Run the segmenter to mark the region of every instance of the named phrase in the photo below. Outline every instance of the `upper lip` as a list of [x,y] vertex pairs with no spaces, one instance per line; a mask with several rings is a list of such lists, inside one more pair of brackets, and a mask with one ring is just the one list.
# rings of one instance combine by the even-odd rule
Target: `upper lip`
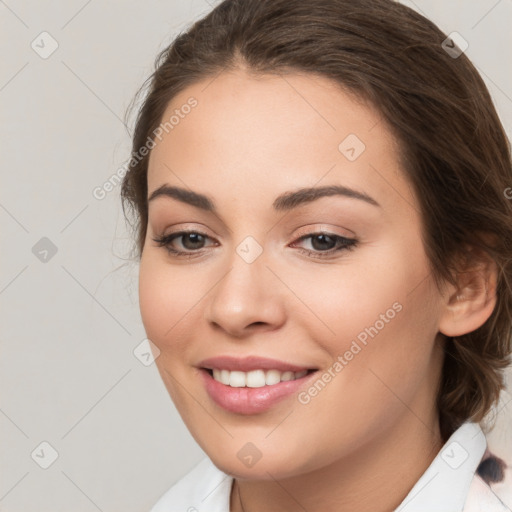
[[223,369],[231,371],[242,371],[246,372],[259,369],[268,370],[273,369],[283,371],[301,372],[299,371],[314,369],[310,367],[292,364],[284,361],[263,357],[256,356],[238,357],[226,355],[208,358],[200,362],[198,366],[207,369]]

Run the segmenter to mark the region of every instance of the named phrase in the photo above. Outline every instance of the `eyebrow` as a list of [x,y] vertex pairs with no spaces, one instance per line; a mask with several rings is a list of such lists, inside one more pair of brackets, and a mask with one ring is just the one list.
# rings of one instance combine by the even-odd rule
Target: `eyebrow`
[[[331,186],[302,188],[295,191],[286,192],[278,196],[274,201],[272,205],[275,211],[285,211],[293,209],[301,205],[309,203],[323,197],[338,195],[363,201],[374,206],[380,207],[381,205],[374,199],[365,193],[344,186],[336,185]],[[169,197],[203,210],[210,212],[216,212],[216,208],[214,200],[206,195],[182,188],[165,184],[152,192],[148,199],[148,203],[159,197]]]

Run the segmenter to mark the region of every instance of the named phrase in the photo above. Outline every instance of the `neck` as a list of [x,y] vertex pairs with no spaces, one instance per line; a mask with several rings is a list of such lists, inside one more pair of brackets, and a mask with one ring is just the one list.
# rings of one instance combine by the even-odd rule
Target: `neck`
[[408,409],[399,422],[394,424],[391,429],[384,430],[378,437],[356,452],[328,466],[312,472],[281,480],[257,481],[235,481],[232,489],[230,511],[235,512],[290,512],[300,510],[311,512],[346,512],[356,510],[360,512],[389,512],[399,506],[413,486],[429,466],[443,445],[437,415],[427,422],[421,421]]

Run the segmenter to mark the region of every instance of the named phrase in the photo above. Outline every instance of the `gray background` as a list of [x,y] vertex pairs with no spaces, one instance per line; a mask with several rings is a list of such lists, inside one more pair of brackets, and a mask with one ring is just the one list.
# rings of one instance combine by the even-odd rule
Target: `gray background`
[[[118,186],[102,200],[95,199],[91,192],[113,175],[129,156],[130,139],[122,120],[134,93],[151,72],[155,55],[179,32],[214,6],[203,0],[100,1],[96,0],[50,1],[0,0],[2,45],[0,78],[2,186],[0,190],[1,251],[0,302],[1,311],[0,404],[0,510],[9,512],[110,511],[136,512],[149,509],[162,493],[204,455],[181,422],[153,364],[147,367],[132,353],[145,337],[138,309],[137,290],[137,265],[127,259],[130,242],[120,207]],[[512,0],[486,0],[470,1],[418,0],[406,3],[437,23],[446,34],[456,30],[470,43],[467,53],[484,76],[510,138],[512,117]],[[490,445],[512,462],[511,420],[512,394],[504,392],[498,415],[498,426],[490,437]],[[50,49],[51,39],[38,36],[46,30],[60,46],[45,60],[30,46],[34,40],[40,52]],[[52,454],[41,442],[47,441],[59,455],[47,470],[40,467]],[[54,255],[47,239],[51,241],[58,251]]]

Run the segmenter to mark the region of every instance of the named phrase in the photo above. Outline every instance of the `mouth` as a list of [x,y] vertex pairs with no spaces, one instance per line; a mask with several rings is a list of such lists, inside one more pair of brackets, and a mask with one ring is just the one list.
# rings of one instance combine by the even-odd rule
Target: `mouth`
[[225,411],[239,415],[254,415],[271,410],[280,403],[285,403],[286,399],[291,399],[314,378],[319,371],[315,369],[306,369],[298,371],[256,368],[248,371],[201,367],[199,373],[206,392],[213,403],[220,407]]
[[276,385],[282,382],[288,382],[298,380],[317,371],[317,369],[306,369],[298,371],[293,371],[289,370],[283,371],[276,369],[255,369],[250,371],[230,370],[223,368],[205,368],[200,368],[207,372],[213,380],[231,388],[262,388]]

